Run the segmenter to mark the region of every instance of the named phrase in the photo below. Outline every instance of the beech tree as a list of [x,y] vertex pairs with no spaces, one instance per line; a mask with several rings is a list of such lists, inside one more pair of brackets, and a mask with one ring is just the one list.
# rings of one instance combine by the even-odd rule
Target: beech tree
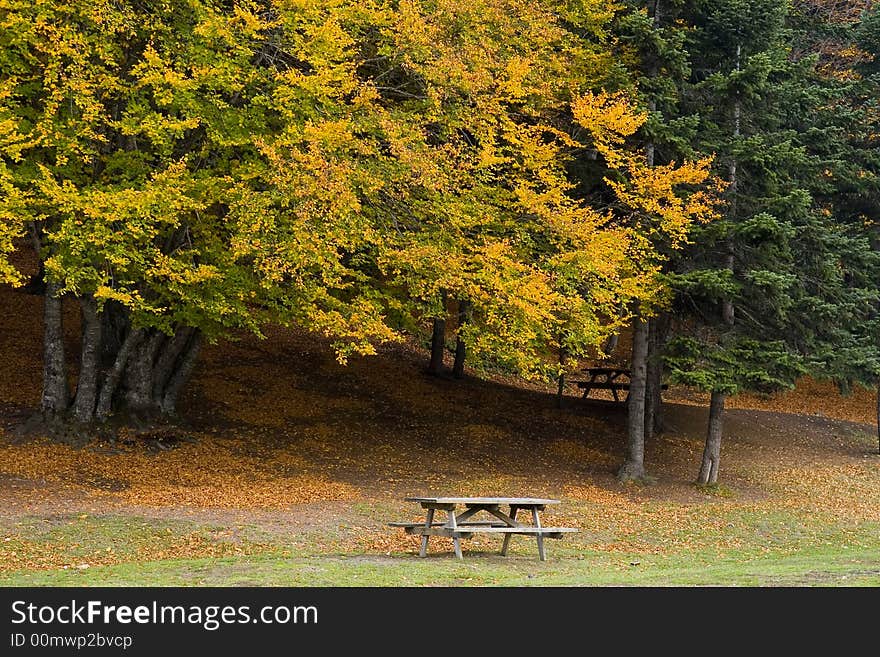
[[[47,277],[42,414],[51,423],[104,419],[115,411],[140,418],[171,413],[203,339],[214,340],[234,329],[256,331],[265,321],[296,322],[335,339],[340,359],[353,352],[371,352],[373,342],[392,338],[377,302],[357,288],[358,273],[345,258],[372,237],[358,210],[357,189],[370,185],[381,136],[360,137],[362,122],[378,123],[385,116],[372,88],[357,78],[353,40],[366,27],[359,12],[343,4],[293,8],[284,4],[191,2],[165,7],[104,2],[32,3],[10,1],[0,4],[3,83],[0,116],[5,129],[2,136],[4,237],[27,224]],[[84,325],[80,373],[75,393],[68,392],[59,308],[63,294],[79,299]]]
[[[399,338],[449,294],[470,305],[459,336],[473,359],[489,359],[526,375],[541,375],[565,325],[568,344],[582,349],[601,341],[611,309],[657,294],[651,246],[632,230],[627,214],[597,209],[573,195],[565,164],[572,150],[590,145],[605,158],[611,187],[627,208],[661,207],[659,230],[679,232],[704,203],[699,195],[679,199],[677,186],[699,183],[706,175],[705,163],[649,170],[627,154],[625,139],[644,119],[626,98],[597,90],[617,71],[602,32],[614,9],[601,0],[567,5],[509,0],[300,4],[198,0],[161,7],[104,2],[32,3],[2,0],[0,183],[2,187],[0,255],[6,254],[28,232],[46,278],[42,418],[55,428],[98,421],[144,421],[173,413],[202,343],[243,329],[258,334],[267,322],[296,324],[331,339],[341,362],[353,353],[372,354],[377,343]],[[76,390],[68,390],[60,307],[64,296],[77,299],[83,326]],[[584,130],[584,142],[565,132],[573,117]],[[20,277],[3,258],[2,280],[17,283]]]
[[[464,309],[456,337],[459,368],[465,349],[472,363],[492,363],[529,376],[543,375],[559,308],[576,303],[586,312],[577,329],[591,335],[601,332],[599,315],[563,286],[553,272],[551,258],[560,251],[559,228],[564,222],[579,224],[581,245],[591,250],[590,259],[611,271],[623,272],[623,253],[630,236],[612,228],[588,206],[572,201],[564,164],[575,144],[564,131],[571,101],[583,90],[602,83],[612,65],[610,53],[600,40],[601,18],[612,14],[604,2],[587,2],[580,6],[583,18],[555,3],[497,1],[472,3],[442,2],[409,3],[405,9],[405,20],[389,26],[394,35],[395,55],[375,57],[371,64],[385,83],[379,94],[392,98],[403,93],[410,121],[396,141],[412,173],[395,188],[385,186],[394,206],[379,206],[386,227],[377,261],[389,285],[405,293],[395,299],[414,324],[427,320],[432,330],[430,371],[438,373],[445,352],[447,303]],[[576,23],[597,39],[593,46],[569,28]],[[591,284],[612,294],[615,283],[607,278]]]

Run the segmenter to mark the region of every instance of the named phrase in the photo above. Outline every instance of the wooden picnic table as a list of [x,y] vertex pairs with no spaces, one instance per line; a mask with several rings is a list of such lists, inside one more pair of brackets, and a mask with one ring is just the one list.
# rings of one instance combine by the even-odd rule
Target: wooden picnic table
[[[583,399],[587,399],[592,389],[610,389],[615,402],[620,402],[618,391],[627,390],[627,397],[624,401],[628,400],[631,376],[631,370],[625,368],[600,366],[587,368],[583,370],[589,378],[587,381],[577,381],[576,385],[583,390]],[[661,384],[661,390],[669,389],[667,384]]]
[[[537,498],[484,497],[407,497],[405,501],[418,503],[426,512],[425,522],[391,522],[390,526],[404,528],[407,533],[422,536],[419,557],[426,557],[429,536],[452,537],[455,556],[463,559],[460,538],[469,538],[476,533],[500,534],[504,536],[501,555],[506,557],[511,535],[515,534],[532,535],[536,536],[540,561],[545,561],[544,538],[561,538],[564,533],[578,532],[576,528],[556,527],[545,527],[541,525],[539,513],[548,505],[558,504],[560,500]],[[531,512],[532,525],[525,525],[515,520],[520,509]],[[447,516],[445,523],[433,521],[436,510],[444,511]],[[471,520],[475,515],[482,512],[491,516],[492,520]],[[506,505],[509,510],[506,514],[500,509]],[[464,507],[463,511],[456,513],[456,507]]]
[[[628,369],[613,367],[592,367],[584,370],[590,379],[586,381],[578,381],[577,386],[583,389],[583,399],[587,398],[593,389],[610,389],[616,402],[620,401],[618,393],[619,390],[629,390],[629,383],[632,372]],[[625,377],[626,381],[619,381],[620,377]]]

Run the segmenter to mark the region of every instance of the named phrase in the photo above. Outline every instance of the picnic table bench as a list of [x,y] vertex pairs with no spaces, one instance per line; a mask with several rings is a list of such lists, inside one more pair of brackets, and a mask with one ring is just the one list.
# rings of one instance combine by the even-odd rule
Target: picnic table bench
[[[622,368],[612,367],[593,367],[583,370],[590,378],[586,381],[577,381],[576,385],[583,390],[583,399],[587,399],[592,389],[609,389],[612,393],[615,403],[620,401],[618,391],[624,390],[629,391],[630,386],[631,370]],[[663,384],[660,389],[666,390],[669,385]],[[626,380],[620,380],[622,376]]]
[[[559,500],[535,498],[482,497],[407,497],[405,501],[418,503],[426,512],[425,522],[391,522],[388,526],[404,528],[407,534],[421,535],[420,557],[426,557],[429,536],[452,537],[455,556],[463,559],[460,538],[471,538],[476,533],[504,535],[501,556],[507,556],[510,538],[514,534],[531,535],[536,536],[540,561],[545,561],[544,538],[561,538],[565,533],[578,532],[576,528],[560,527],[545,527],[541,525],[539,513],[548,505],[558,504]],[[521,510],[531,511],[532,525],[524,525],[516,520],[517,513]],[[445,511],[447,517],[445,522],[434,522],[434,515],[437,510]],[[489,514],[493,520],[471,520],[476,514],[483,512]],[[456,514],[456,506],[466,507],[460,514]],[[500,509],[506,505],[510,510],[506,514]]]

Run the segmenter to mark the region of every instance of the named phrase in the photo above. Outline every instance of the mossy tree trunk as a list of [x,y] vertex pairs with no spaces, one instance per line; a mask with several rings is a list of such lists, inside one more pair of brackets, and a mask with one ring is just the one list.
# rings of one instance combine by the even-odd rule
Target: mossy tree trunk
[[59,421],[68,410],[70,396],[68,387],[63,330],[62,298],[59,293],[60,287],[57,283],[48,282],[44,299],[43,375],[40,411],[45,421],[52,423]]
[[77,383],[76,394],[73,405],[74,415],[79,422],[91,422],[94,418],[98,394],[98,384],[101,350],[102,327],[97,308],[97,303],[91,295],[80,298],[80,303],[82,322],[81,353],[80,370]]

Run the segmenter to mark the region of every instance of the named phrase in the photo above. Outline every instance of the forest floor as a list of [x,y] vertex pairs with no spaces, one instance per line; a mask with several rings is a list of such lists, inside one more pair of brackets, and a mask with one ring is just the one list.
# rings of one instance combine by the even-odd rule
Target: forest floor
[[[880,458],[873,426],[874,396],[866,390],[845,397],[826,384],[804,380],[796,391],[768,398],[737,398],[727,416],[719,487],[708,489],[694,486],[707,418],[702,397],[670,389],[665,432],[646,445],[650,484],[621,484],[613,477],[624,450],[625,406],[603,400],[583,401],[571,390],[560,410],[550,388],[501,377],[434,378],[424,375],[425,353],[412,345],[394,345],[341,367],[323,342],[294,331],[275,328],[262,341],[251,337],[207,347],[180,408],[187,423],[152,436],[77,448],[17,437],[14,430],[39,402],[41,297],[0,288],[0,585],[446,585],[692,585],[880,585]],[[515,536],[509,558],[497,556],[500,539],[478,538],[464,541],[465,561],[452,559],[449,539],[433,538],[429,559],[417,559],[418,541],[386,523],[418,517],[417,509],[401,500],[416,495],[554,496],[563,502],[545,513],[544,523],[578,527],[581,531],[548,544],[548,562],[538,562],[533,540]],[[65,310],[70,353],[75,353],[79,321],[73,304]]]

